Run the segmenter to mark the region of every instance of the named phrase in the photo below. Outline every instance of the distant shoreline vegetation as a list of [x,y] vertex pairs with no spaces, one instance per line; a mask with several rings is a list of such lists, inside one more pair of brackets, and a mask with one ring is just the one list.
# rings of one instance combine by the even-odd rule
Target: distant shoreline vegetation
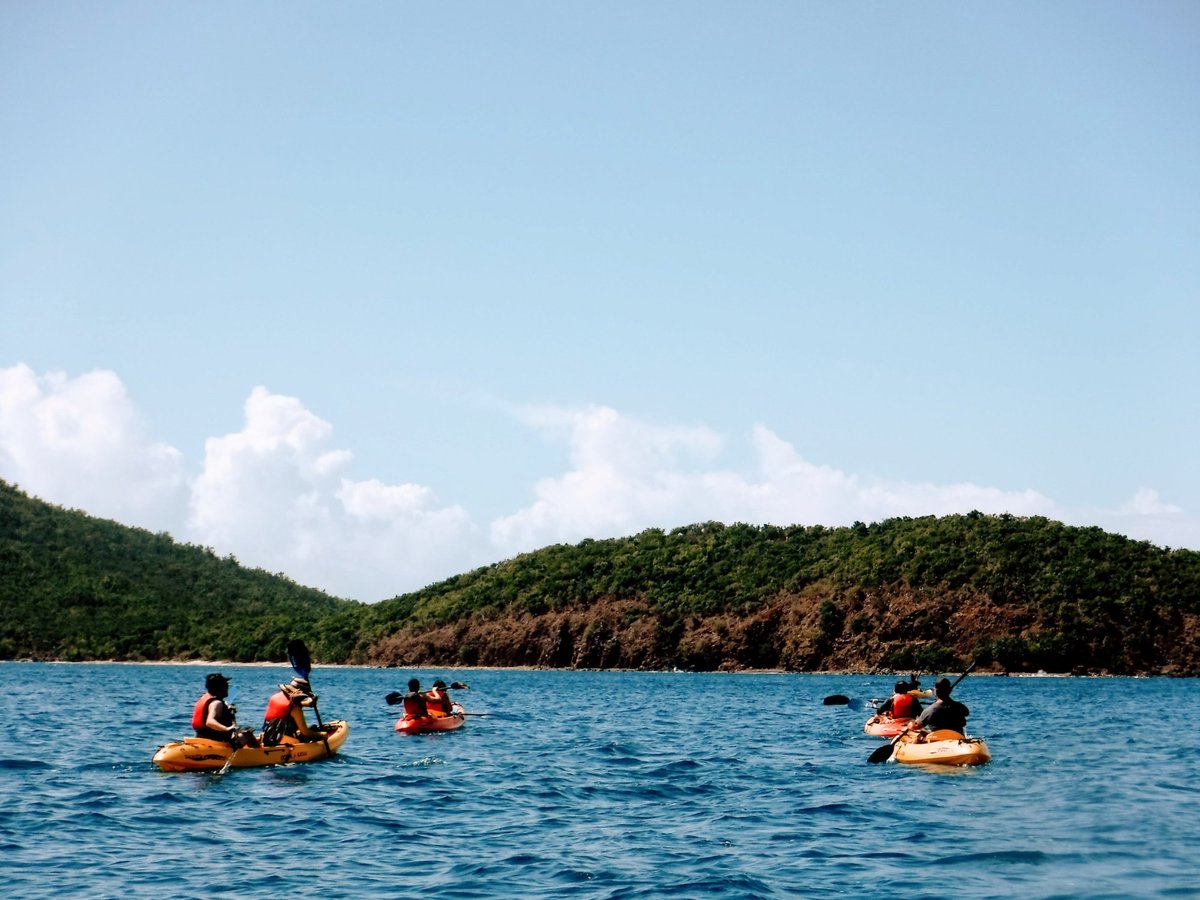
[[974,659],[985,672],[1020,674],[1200,675],[1200,552],[1169,549],[1039,517],[980,514],[903,518],[839,528],[706,523],[626,537],[550,546],[371,605],[338,598],[158,534],[47,504],[0,480],[0,659],[198,663],[202,660],[279,663],[289,637],[303,636],[321,663],[414,668],[517,668],[856,673],[957,671]]

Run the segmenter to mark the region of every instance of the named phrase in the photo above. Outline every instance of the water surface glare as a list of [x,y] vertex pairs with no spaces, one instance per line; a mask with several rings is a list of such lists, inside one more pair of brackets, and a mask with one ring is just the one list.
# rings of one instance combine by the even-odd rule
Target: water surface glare
[[[954,694],[972,708],[971,732],[987,739],[995,760],[983,768],[942,770],[865,763],[880,741],[861,732],[867,712],[820,703],[828,693],[867,699],[886,695],[892,678],[860,676],[315,668],[312,677],[323,718],[351,721],[350,738],[333,761],[215,774],[163,774],[149,760],[158,745],[188,733],[190,710],[212,666],[0,663],[0,864],[7,895],[25,898],[303,894],[328,897],[735,898],[812,897],[1200,897],[1199,742],[1183,715],[1200,700],[1198,680],[967,677]],[[458,732],[406,737],[392,732],[397,710],[383,700],[411,677],[464,679],[472,689],[455,694],[475,716]],[[241,723],[259,726],[267,696],[292,674],[286,666],[223,666],[232,679]]]

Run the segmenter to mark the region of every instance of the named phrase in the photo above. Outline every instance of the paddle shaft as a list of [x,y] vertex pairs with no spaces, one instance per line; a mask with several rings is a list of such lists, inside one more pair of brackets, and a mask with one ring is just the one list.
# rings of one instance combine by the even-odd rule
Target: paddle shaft
[[[300,677],[311,684],[310,677],[312,665],[311,658],[306,646],[302,640],[296,639],[288,643],[287,649],[289,660],[294,672]],[[323,725],[315,696],[314,695],[312,707],[318,723],[318,728],[322,729]],[[335,754],[329,743],[327,737],[322,730],[320,735],[329,757]]]

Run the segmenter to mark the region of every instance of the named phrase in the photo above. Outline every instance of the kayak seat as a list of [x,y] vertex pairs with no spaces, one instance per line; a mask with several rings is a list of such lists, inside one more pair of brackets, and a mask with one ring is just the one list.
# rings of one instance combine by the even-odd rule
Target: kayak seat
[[925,737],[926,742],[931,742],[951,740],[962,740],[966,737],[962,733],[949,729],[940,729],[930,733]]

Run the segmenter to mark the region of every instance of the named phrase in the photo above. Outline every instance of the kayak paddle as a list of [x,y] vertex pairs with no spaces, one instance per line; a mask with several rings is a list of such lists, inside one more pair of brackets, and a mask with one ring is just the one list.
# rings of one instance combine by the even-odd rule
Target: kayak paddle
[[[898,735],[890,742],[875,749],[866,761],[871,764],[886,762],[892,755],[894,747],[904,735],[908,733],[909,729],[907,729]],[[973,660],[967,668],[951,685],[951,690],[961,682],[969,673],[975,669],[977,663]]]
[[[404,694],[397,691],[393,691],[386,695],[384,699],[388,705],[397,705],[403,702]],[[466,716],[486,716],[491,714],[483,712],[468,712],[464,710],[460,710],[459,714]]]
[[878,700],[865,701],[857,698],[850,698],[843,695],[832,695],[825,698],[823,702],[824,705],[845,705],[850,709],[856,711],[862,709],[868,702],[873,706],[877,706],[879,702]]
[[[287,647],[288,658],[294,672],[311,686],[310,675],[312,667],[311,657],[307,648],[303,641],[299,639],[290,640]],[[316,699],[314,694],[312,706],[318,723],[318,729],[322,731],[322,740],[330,757],[335,754],[323,732],[323,726]]]

